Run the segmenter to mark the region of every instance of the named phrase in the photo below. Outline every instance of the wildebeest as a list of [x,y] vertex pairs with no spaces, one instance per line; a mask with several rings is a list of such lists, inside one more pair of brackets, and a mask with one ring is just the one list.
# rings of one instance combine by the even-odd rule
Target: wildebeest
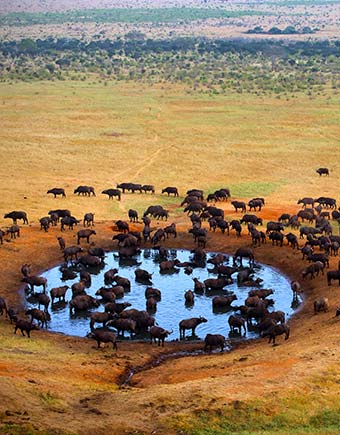
[[28,222],[27,213],[23,211],[12,211],[12,212],[5,214],[4,217],[5,219],[9,218],[13,220],[13,224],[17,225],[17,220],[20,219],[24,220],[23,221],[23,224],[28,224]]
[[31,294],[32,293],[34,293],[34,288],[35,286],[39,287],[42,286],[43,288],[43,292],[46,293],[47,279],[44,277],[33,275],[30,276],[27,276],[23,277],[22,282],[28,283]]
[[162,343],[163,348],[164,346],[164,342],[167,337],[173,332],[171,331],[165,330],[164,328],[157,326],[152,326],[150,329],[150,343],[152,344],[153,340],[156,344],[157,339],[158,341],[158,347]]
[[62,197],[66,197],[65,190],[62,188],[52,188],[47,191],[47,194],[53,194],[54,196],[55,199],[57,195],[61,195]]
[[207,322],[206,318],[200,316],[200,317],[196,318],[198,317],[188,319],[184,319],[179,322],[179,324],[180,340],[185,339],[185,330],[189,329],[190,330],[191,328],[192,334],[193,335],[194,335],[196,329],[199,324]]
[[318,314],[317,313],[322,311],[327,312],[329,308],[329,301],[327,297],[320,297],[314,301],[314,314]]
[[50,293],[52,305],[54,304],[54,301],[57,297],[58,301],[59,302],[65,302],[65,299],[66,293],[69,288],[68,284],[63,286],[51,288]]
[[318,168],[316,171],[320,176],[324,175],[329,176],[329,169],[324,167],[320,167],[322,168]]
[[82,239],[86,239],[87,243],[89,243],[89,239],[91,235],[96,235],[96,231],[91,229],[82,229],[77,232],[77,241],[78,245],[80,244],[80,240]]
[[90,196],[91,194],[96,197],[94,189],[92,186],[79,186],[74,190],[74,194],[78,194],[79,197],[79,195],[86,196]]
[[22,319],[18,319],[16,320],[15,321],[14,333],[15,335],[18,329],[21,331],[21,332],[24,337],[25,335],[24,331],[25,332],[27,333],[27,337],[30,338],[30,332],[33,330],[38,330],[40,329],[38,325],[29,321]]
[[99,328],[93,330],[90,336],[95,340],[97,341],[97,345],[99,349],[101,343],[112,343],[114,349],[118,350],[117,349],[116,334],[112,331],[108,331],[100,329],[97,329]]
[[262,332],[261,335],[263,337],[269,337],[269,339],[268,343],[273,342],[274,345],[275,343],[276,336],[280,335],[285,334],[285,340],[289,339],[290,333],[290,329],[288,325],[284,323],[285,324],[277,324],[272,326],[268,329]]
[[242,327],[244,330],[244,334],[246,334],[246,329],[245,322],[244,318],[238,315],[230,315],[228,319],[228,323],[231,330],[231,332],[235,332],[236,330],[240,335],[242,331]]
[[167,193],[168,196],[172,194],[176,197],[179,196],[177,187],[167,187],[163,189],[162,190],[162,194],[165,193]]
[[108,195],[109,199],[113,199],[114,196],[117,196],[119,201],[121,200],[121,191],[118,189],[113,188],[111,189],[107,189],[102,191],[102,194],[104,194]]
[[204,349],[205,353],[209,348],[210,353],[214,347],[219,347],[221,348],[221,352],[223,352],[225,344],[225,338],[223,335],[217,334],[210,334],[208,333],[205,338],[204,340],[205,344]]

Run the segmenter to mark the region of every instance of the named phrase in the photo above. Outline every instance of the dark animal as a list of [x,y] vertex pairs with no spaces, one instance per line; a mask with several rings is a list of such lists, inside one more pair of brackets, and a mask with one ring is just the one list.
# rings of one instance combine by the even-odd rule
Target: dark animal
[[322,311],[327,312],[329,308],[329,301],[327,297],[320,297],[314,301],[314,314],[318,314],[317,313]]
[[276,231],[281,232],[279,231],[284,231],[284,225],[282,223],[273,221],[269,221],[267,224],[266,229],[266,233],[268,234],[272,231]]
[[159,347],[162,342],[162,347],[164,347],[164,342],[167,337],[173,332],[171,331],[165,330],[164,328],[157,326],[152,326],[150,329],[150,339],[151,345],[153,341],[156,343],[158,339],[158,345]]
[[74,259],[78,260],[78,254],[84,251],[83,248],[82,248],[78,246],[73,246],[74,245],[64,248],[64,259],[66,262],[70,259]]
[[125,331],[130,332],[131,337],[133,336],[132,335],[136,333],[136,321],[132,319],[128,318],[116,318],[118,319],[114,319],[107,322],[107,326],[111,326],[117,330],[117,334],[119,337],[120,333],[121,333],[124,338],[124,333]]
[[69,304],[70,312],[72,314],[78,311],[83,311],[88,310],[95,307],[98,307],[100,303],[98,300],[89,295],[79,295],[72,299]]
[[160,242],[161,240],[165,240],[166,236],[166,235],[163,229],[159,228],[152,237],[151,240],[151,241],[154,246]]
[[221,290],[224,286],[229,285],[232,281],[228,278],[209,278],[205,280],[204,279],[204,283],[206,290]]
[[23,211],[12,211],[12,212],[5,214],[4,217],[5,219],[9,218],[13,220],[13,224],[16,225],[18,219],[22,219],[23,220],[23,224],[28,224],[27,213]]
[[74,194],[78,194],[79,197],[79,195],[86,196],[90,196],[91,194],[96,197],[94,189],[92,186],[79,186],[74,190]]
[[135,270],[135,277],[136,281],[144,283],[151,283],[152,278],[152,274],[151,274],[145,270],[139,268]]
[[109,196],[109,199],[113,199],[114,196],[119,197],[117,198],[120,202],[121,198],[121,191],[118,189],[107,189],[102,191],[102,194],[105,194]]
[[[106,303],[115,302],[116,298],[116,294],[112,291],[112,288],[108,288],[102,287],[101,288],[97,290],[95,294],[96,296],[100,296],[102,297],[102,301],[100,302]],[[123,291],[123,296],[124,294],[124,290],[122,287]]]
[[303,198],[298,200],[297,202],[298,206],[299,204],[303,204],[302,205],[304,209],[307,205],[311,205],[309,206],[314,207],[314,202],[315,202],[313,198],[309,197],[305,197]]
[[300,238],[304,239],[304,235],[312,234],[313,235],[319,234],[322,232],[319,229],[311,227],[304,226],[300,228]]
[[96,231],[91,229],[82,229],[77,232],[77,241],[78,245],[80,244],[80,240],[82,239],[86,239],[87,243],[89,243],[89,239],[91,235],[96,235]]
[[155,192],[155,190],[154,185],[150,185],[144,184],[146,185],[142,185],[141,190],[145,192],[145,193],[147,192],[151,192],[153,195]]
[[179,324],[180,339],[185,339],[185,330],[189,329],[190,330],[191,328],[192,334],[193,335],[194,335],[196,329],[199,324],[207,322],[207,319],[203,317],[197,317],[199,318],[194,317],[196,318],[185,319],[180,321]]
[[31,323],[33,322],[33,318],[34,319],[38,321],[38,326],[44,327],[47,328],[47,321],[50,320],[50,316],[49,315],[46,311],[42,311],[42,310],[35,308],[34,308],[27,310],[25,313],[25,315],[30,315],[31,317]]
[[194,284],[194,292],[199,293],[203,293],[205,289],[205,285],[204,283],[199,281],[198,278],[193,278]]
[[324,265],[321,261],[316,261],[310,265],[302,271],[302,278],[305,279],[309,274],[311,279],[315,278],[315,273],[318,277],[320,271],[321,271],[323,275],[324,272],[323,271],[325,266]]
[[294,300],[297,299],[299,294],[303,293],[303,290],[300,283],[296,280],[292,280],[290,284],[291,284],[291,289],[293,293],[293,298]]
[[330,287],[331,285],[332,280],[338,280],[339,285],[340,287],[340,271],[339,269],[337,270],[332,270],[327,272],[327,282]]
[[242,228],[241,223],[237,220],[232,220],[230,223],[230,225],[231,229],[235,230],[237,237],[239,237],[241,236]]
[[118,220],[115,223],[119,232],[128,233],[129,231],[129,225],[126,221]]
[[71,212],[69,210],[65,209],[58,209],[54,210],[50,210],[48,213],[48,216],[49,214],[52,218],[52,215],[56,217],[57,221],[59,221],[59,219],[67,216],[71,216]]
[[160,219],[164,220],[163,219],[167,220],[169,216],[169,212],[168,211],[163,209],[164,210],[160,210],[154,214],[154,217],[159,220]]
[[24,337],[25,335],[24,331],[25,332],[26,332],[28,338],[30,338],[30,332],[33,330],[38,330],[40,329],[38,325],[34,323],[30,322],[26,320],[20,319],[16,319],[18,320],[15,320],[14,334],[16,334],[17,330],[19,329]]
[[8,314],[8,310],[6,300],[2,297],[0,297],[0,315],[3,315],[4,311],[5,313],[6,318]]
[[294,249],[299,249],[298,239],[296,235],[292,233],[289,233],[285,235],[285,236],[287,240],[288,244],[289,245]]
[[244,202],[240,201],[232,201],[231,203],[235,209],[235,210],[237,213],[238,209],[241,209],[241,212],[245,213],[246,211],[246,204]]
[[249,210],[250,212],[253,208],[255,212],[256,211],[257,207],[260,212],[261,210],[263,205],[264,205],[262,200],[260,199],[253,199],[248,202]]
[[95,329],[92,331],[92,335],[93,339],[97,341],[98,348],[99,348],[101,343],[112,343],[114,349],[118,350],[117,349],[116,335],[115,333],[111,331],[107,331],[100,329]]
[[84,215],[83,222],[83,226],[94,226],[94,213],[87,213]]
[[38,296],[37,301],[38,299],[38,308],[40,309],[41,304],[43,307],[44,305],[44,310],[47,311],[48,311],[48,308],[51,301],[49,296],[47,294],[43,293],[39,293]]
[[116,303],[118,302],[109,302],[105,304],[105,311],[108,312],[119,314],[124,310],[132,305],[128,302]]
[[122,189],[123,193],[125,193],[125,189],[126,190],[132,193],[135,193],[135,191],[140,191],[138,192],[142,193],[142,188],[141,184],[129,182],[125,182],[127,183],[123,183],[117,184],[117,188]]
[[27,263],[24,263],[21,267],[21,271],[22,275],[26,277],[30,275],[31,271],[31,265]]
[[213,309],[218,308],[230,307],[232,302],[235,300],[237,300],[237,296],[233,294],[234,295],[220,296],[216,296],[212,299],[212,303]]
[[275,292],[271,289],[253,289],[248,292],[248,295],[252,297],[253,296],[257,296],[262,299],[263,299],[274,293]]
[[45,277],[42,277],[33,275],[31,276],[27,276],[23,277],[22,282],[28,283],[30,290],[31,293],[34,293],[34,288],[35,286],[39,287],[41,286],[43,287],[43,291],[44,293],[46,292],[47,280]]
[[157,309],[157,300],[155,298],[151,297],[148,297],[146,301],[146,310],[149,312],[154,313]]
[[240,221],[241,224],[245,223],[246,224],[251,223],[255,225],[261,225],[263,224],[263,220],[255,215],[251,214],[245,214]]
[[205,344],[204,349],[205,353],[209,348],[210,353],[214,347],[219,347],[221,348],[221,352],[223,352],[225,344],[225,338],[223,335],[217,334],[207,334],[204,340]]
[[79,295],[86,295],[86,291],[85,290],[86,286],[84,281],[79,281],[79,282],[72,284],[71,288],[72,292],[72,298]]
[[145,291],[145,295],[146,299],[152,297],[159,301],[161,298],[161,291],[158,289],[150,287],[147,287]]
[[321,176],[324,175],[329,176],[329,169],[327,168],[319,168],[315,171]]
[[59,302],[65,302],[65,299],[66,293],[69,288],[70,287],[66,285],[64,286],[53,288],[50,291],[50,293],[52,305],[54,304],[54,301],[57,297],[58,301]]
[[10,238],[13,239],[17,239],[15,238],[20,237],[20,227],[17,225],[13,225],[7,229],[6,234],[10,234]]
[[116,276],[118,272],[118,269],[114,268],[112,269],[110,269],[104,273],[104,281],[105,285],[111,284],[113,283]]
[[184,295],[185,301],[185,302],[187,305],[191,305],[195,303],[194,302],[195,296],[193,291],[191,290],[187,290]]
[[60,250],[64,250],[66,246],[65,240],[60,236],[57,236],[58,243],[60,248]]
[[285,340],[289,339],[290,333],[290,329],[288,325],[284,323],[285,324],[279,324],[271,326],[270,328],[262,332],[261,335],[263,337],[269,337],[269,339],[268,343],[273,342],[274,345],[275,343],[276,336],[280,335],[285,334]]
[[169,260],[163,261],[159,263],[160,272],[165,272],[174,270],[174,268],[181,262],[177,259],[173,260]]
[[238,315],[230,315],[228,319],[228,323],[231,330],[231,332],[238,332],[240,335],[242,331],[242,327],[244,330],[244,334],[246,334],[246,327],[245,325],[246,323],[244,318]]
[[252,266],[254,263],[254,253],[253,249],[245,247],[242,247],[237,249],[233,257],[233,260],[234,266],[239,258],[241,267],[242,267],[242,259],[244,258],[248,258],[250,266]]
[[165,193],[167,193],[168,196],[172,194],[176,197],[179,196],[178,191],[179,190],[175,187],[167,187],[163,189],[162,190],[162,194]]
[[42,217],[44,218],[39,219],[40,225],[40,230],[44,229],[45,232],[47,232],[52,222],[51,218],[48,216]]
[[177,236],[176,225],[177,224],[173,223],[172,224],[164,228],[164,232],[165,232],[167,238],[171,235],[173,235],[175,239]]
[[130,209],[128,211],[128,215],[130,222],[138,222],[138,212],[136,210]]
[[284,236],[281,232],[277,231],[271,231],[268,237],[272,242],[273,247],[275,242],[276,246],[277,245],[283,246],[283,242]]
[[48,189],[47,194],[53,194],[54,196],[55,199],[57,195],[61,195],[62,197],[66,197],[65,190],[62,188],[53,188],[49,190]]
[[73,226],[78,224],[80,221],[73,216],[66,216],[61,219],[61,231],[63,231],[65,230],[65,226],[68,226],[69,229],[73,230]]
[[113,319],[114,318],[112,313],[108,312],[95,312],[90,314],[90,328],[93,332],[95,323],[101,323],[103,327],[105,327],[108,321]]

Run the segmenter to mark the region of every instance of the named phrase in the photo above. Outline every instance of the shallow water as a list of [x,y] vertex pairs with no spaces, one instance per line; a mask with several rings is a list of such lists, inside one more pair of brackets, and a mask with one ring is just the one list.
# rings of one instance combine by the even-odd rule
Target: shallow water
[[[204,316],[208,321],[197,326],[195,337],[190,337],[191,331],[186,331],[186,337],[203,339],[207,333],[220,334],[228,337],[229,333],[228,317],[233,311],[214,313],[212,309],[212,298],[218,293],[196,294],[193,306],[185,306],[184,294],[186,290],[194,288],[193,278],[197,277],[200,281],[210,278],[218,278],[215,274],[209,273],[207,269],[211,269],[214,265],[208,264],[203,267],[194,268],[191,276],[184,273],[184,268],[180,268],[174,273],[160,274],[156,251],[149,249],[143,251],[133,260],[122,262],[117,258],[117,252],[107,254],[105,260],[105,266],[95,274],[92,274],[92,284],[87,293],[95,296],[95,292],[104,285],[104,273],[111,268],[117,268],[119,275],[128,278],[131,282],[131,291],[126,293],[123,298],[117,299],[117,303],[125,301],[132,303],[132,308],[146,310],[145,290],[147,285],[136,282],[134,271],[138,267],[152,273],[152,287],[157,288],[162,292],[162,299],[157,305],[157,311],[153,314],[158,325],[168,330],[174,330],[169,339],[174,340],[179,338],[178,324],[180,320],[195,317]],[[285,312],[288,317],[293,314],[292,304],[292,294],[289,280],[277,270],[269,266],[261,264],[255,264],[255,278],[261,278],[263,282],[260,288],[272,288],[275,293],[269,297],[275,299],[275,304],[269,311],[280,310]],[[49,307],[51,318],[47,329],[65,334],[77,336],[85,336],[90,332],[89,323],[89,312],[70,316],[68,304],[64,305],[55,304],[52,311]],[[73,283],[79,282],[79,271],[76,280],[61,281],[61,273],[58,266],[41,274],[48,279],[48,293],[51,288],[67,284],[70,288]],[[233,276],[234,282],[217,294],[235,293],[238,299],[232,303],[232,306],[242,305],[252,287],[237,286],[235,272]],[[190,261],[190,251],[184,250],[171,250],[172,258],[178,258],[181,262]],[[253,338],[257,336],[256,332],[248,330],[244,338]],[[71,290],[69,289],[66,296],[66,300],[71,300]],[[32,300],[27,302],[27,307],[36,306]],[[103,305],[91,311],[104,311],[104,306]],[[216,253],[209,253],[207,259],[213,257]],[[101,324],[96,324],[97,328]]]

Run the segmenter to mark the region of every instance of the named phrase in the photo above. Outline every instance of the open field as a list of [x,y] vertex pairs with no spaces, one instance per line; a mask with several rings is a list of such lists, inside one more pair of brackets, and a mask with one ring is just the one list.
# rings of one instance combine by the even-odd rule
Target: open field
[[[199,37],[218,38],[245,37],[248,30],[260,25],[267,29],[278,26],[282,30],[287,26],[294,26],[300,30],[307,26],[316,31],[311,34],[281,35],[274,38],[306,40],[311,38],[316,39],[337,39],[340,9],[338,0],[277,1],[251,2],[242,2],[235,0],[225,2],[219,1],[207,2],[196,0],[189,2],[183,0],[170,2],[156,1],[152,2],[98,1],[79,0],[79,2],[66,0],[58,2],[43,1],[3,2],[0,6],[0,38],[8,40],[27,38],[65,37],[65,36],[90,40],[123,37],[131,31],[139,31],[147,38]],[[261,38],[261,35],[251,35],[252,38]]]
[[[75,216],[81,218],[85,212],[94,212],[96,217],[96,246],[112,249],[112,220],[126,219],[129,207],[142,212],[150,204],[161,204],[170,210],[170,222],[176,222],[180,231],[177,239],[165,244],[170,247],[194,248],[193,242],[187,231],[190,222],[178,206],[188,188],[201,188],[207,193],[222,187],[230,187],[233,198],[246,200],[254,196],[265,196],[267,205],[259,215],[266,220],[276,220],[283,210],[291,213],[298,210],[297,201],[302,196],[330,196],[339,200],[340,171],[339,150],[339,97],[330,92],[311,99],[306,96],[291,99],[263,98],[240,94],[217,96],[189,93],[182,88],[168,85],[151,87],[125,84],[105,84],[94,82],[45,82],[0,84],[1,123],[0,228],[10,224],[2,215],[11,210],[27,210],[30,226],[23,226],[21,239],[4,243],[0,248],[2,279],[0,296],[5,296],[11,305],[20,307],[20,265],[31,261],[34,273],[61,262],[61,256],[56,240],[60,228],[53,228],[46,234],[39,230],[38,219],[54,208],[69,208]],[[33,331],[31,340],[13,335],[13,329],[4,316],[0,317],[0,408],[1,434],[115,434],[204,435],[247,434],[340,434],[339,365],[339,320],[333,316],[339,304],[339,286],[328,287],[324,276],[304,281],[305,305],[290,322],[292,332],[289,340],[273,347],[261,339],[240,345],[233,352],[168,360],[160,365],[136,374],[129,386],[119,389],[119,380],[128,368],[137,368],[157,358],[160,353],[170,353],[201,348],[202,344],[166,343],[164,350],[144,343],[119,343],[117,354],[107,347],[97,350],[93,341],[63,336],[43,331]],[[301,261],[301,253],[285,246],[281,248],[267,244],[255,249],[256,260],[278,267],[291,279],[299,278],[306,263]],[[156,195],[124,194],[121,202],[108,200],[100,191],[125,181],[156,185]],[[233,235],[209,234],[207,250],[233,253],[237,246],[251,244],[245,231],[240,241]],[[331,311],[313,316],[313,300],[320,295],[329,297]],[[73,195],[73,189],[80,184],[94,185],[97,197],[86,198]],[[161,189],[168,185],[178,186],[181,198],[173,200],[159,194]],[[47,197],[46,190],[53,187],[65,187],[67,197],[63,199]],[[314,170],[321,166],[330,167],[330,177],[319,177]],[[223,206],[228,219],[238,217],[228,202]],[[73,231],[64,234],[68,246],[75,241]],[[338,259],[332,256],[331,269],[337,268]],[[338,224],[334,223],[334,233],[338,234]]]

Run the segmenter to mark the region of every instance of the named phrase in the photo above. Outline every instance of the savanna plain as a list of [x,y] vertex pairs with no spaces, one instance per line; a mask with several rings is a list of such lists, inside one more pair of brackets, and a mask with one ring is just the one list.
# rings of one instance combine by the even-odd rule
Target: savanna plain
[[[83,248],[102,247],[108,252],[118,248],[111,238],[116,233],[115,220],[126,220],[129,208],[138,210],[140,216],[149,205],[161,204],[170,212],[168,222],[152,220],[153,230],[176,222],[178,237],[164,241],[165,247],[193,249],[195,245],[189,230],[191,223],[180,204],[189,188],[200,188],[207,194],[224,187],[230,188],[232,199],[246,201],[254,197],[265,197],[266,205],[257,214],[265,223],[277,219],[283,213],[296,214],[301,207],[296,202],[303,197],[334,197],[339,202],[340,169],[339,148],[339,99],[337,87],[329,71],[323,69],[322,84],[316,72],[306,89],[283,88],[276,91],[248,88],[249,77],[227,87],[216,88],[207,65],[216,61],[205,56],[203,85],[173,79],[145,80],[135,77],[114,79],[113,74],[74,70],[42,79],[39,74],[32,78],[28,63],[49,65],[57,59],[51,51],[37,58],[31,49],[37,47],[25,42],[21,56],[11,58],[4,48],[2,62],[10,68],[0,76],[0,152],[2,159],[0,174],[0,227],[4,230],[11,224],[3,215],[12,210],[26,210],[30,224],[21,226],[20,238],[11,239],[6,235],[0,248],[1,296],[24,317],[25,303],[20,266],[30,262],[33,273],[37,274],[64,261],[56,237],[62,235],[68,245],[76,244],[76,229],[60,232],[60,225],[41,232],[39,219],[52,209],[69,209],[80,220],[86,212],[94,212],[96,234],[89,244],[82,242]],[[325,276],[302,280],[301,273],[307,264],[300,251],[286,245],[279,247],[268,242],[254,249],[256,261],[276,267],[291,280],[300,279],[304,290],[303,301],[289,321],[291,332],[289,340],[278,337],[275,347],[264,338],[233,342],[231,351],[193,354],[203,348],[203,341],[166,341],[164,348],[141,341],[119,340],[117,351],[104,344],[98,349],[95,340],[53,333],[49,330],[32,331],[30,339],[13,333],[13,326],[3,314],[0,318],[0,433],[18,435],[122,434],[197,435],[248,434],[340,434],[340,355],[339,320],[335,313],[340,304],[339,286],[335,280],[329,287]],[[206,251],[233,254],[238,246],[253,246],[245,227],[240,237],[208,231]],[[108,199],[101,191],[125,181],[155,185],[155,194],[124,193],[120,201]],[[320,296],[328,297],[330,305],[329,311],[314,314],[313,301]],[[228,221],[241,218],[229,201],[218,203]],[[96,197],[77,196],[72,193],[79,184],[95,187]],[[133,67],[127,50],[120,58],[120,75]],[[63,187],[67,198],[53,198],[45,192],[52,187]],[[176,186],[180,192],[177,199],[160,193],[165,186]],[[320,167],[329,167],[330,175],[319,177],[315,170]],[[85,55],[102,62],[106,55],[93,52]],[[242,67],[250,68],[254,62],[241,56]],[[331,256],[330,269],[338,269],[338,257]],[[339,222],[331,220],[334,235],[339,233]],[[336,69],[335,55],[326,65]],[[130,371],[135,373],[129,382],[123,382]],[[135,223],[132,228],[140,232],[143,224]],[[165,355],[181,356],[164,358],[160,364],[153,364]],[[273,61],[271,72],[275,78],[277,65]],[[225,337],[230,332],[226,321]]]

